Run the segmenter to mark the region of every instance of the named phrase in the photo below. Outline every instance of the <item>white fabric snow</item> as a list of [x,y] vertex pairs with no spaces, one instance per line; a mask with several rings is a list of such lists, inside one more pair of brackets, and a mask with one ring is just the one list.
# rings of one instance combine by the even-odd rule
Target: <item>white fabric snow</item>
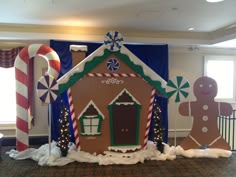
[[79,151],[76,150],[76,146],[72,143],[70,143],[68,152],[67,157],[61,157],[61,153],[58,147],[56,142],[52,142],[50,146],[51,146],[51,152],[49,156],[49,144],[42,145],[39,149],[30,148],[21,152],[14,150],[7,152],[11,158],[16,160],[31,159],[38,162],[38,165],[43,166],[45,165],[50,166],[63,166],[72,162],[76,162],[97,163],[100,165],[123,164],[135,164],[141,162],[142,164],[146,160],[175,160],[177,155],[183,156],[187,158],[197,158],[201,157],[212,158],[226,157],[226,158],[231,156],[232,152],[221,149],[196,149],[184,150],[181,146],[174,147],[164,143],[164,152],[162,153],[156,149],[156,147],[153,142],[148,142],[147,149],[143,149],[132,153],[126,153],[125,156],[120,153],[115,153],[111,152],[104,155],[91,154],[87,152]]
[[222,157],[227,158],[231,156],[232,155],[232,151],[229,151],[221,149],[216,148],[200,149],[194,149],[184,150],[181,146],[177,146],[175,149],[176,155],[180,155],[189,158],[200,158],[204,157],[211,158],[217,158]]

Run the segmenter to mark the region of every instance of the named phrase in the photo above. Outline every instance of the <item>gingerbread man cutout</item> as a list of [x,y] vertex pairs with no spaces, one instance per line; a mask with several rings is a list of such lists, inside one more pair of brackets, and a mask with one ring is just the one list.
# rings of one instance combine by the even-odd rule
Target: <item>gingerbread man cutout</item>
[[226,141],[222,137],[218,129],[217,122],[217,118],[219,115],[228,116],[232,115],[232,107],[229,103],[219,102],[215,102],[214,99],[217,93],[217,85],[216,81],[209,77],[204,76],[196,80],[193,87],[194,94],[196,97],[196,101],[186,102],[181,103],[179,107],[179,111],[181,115],[188,116],[193,116],[193,122],[192,129],[187,137],[181,142],[180,146],[184,149],[212,148],[218,148],[228,150],[230,150],[230,147]]

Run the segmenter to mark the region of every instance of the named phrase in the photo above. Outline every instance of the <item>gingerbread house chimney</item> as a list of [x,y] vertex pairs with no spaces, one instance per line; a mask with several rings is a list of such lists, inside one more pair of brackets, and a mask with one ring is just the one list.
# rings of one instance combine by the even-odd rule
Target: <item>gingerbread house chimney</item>
[[70,45],[70,50],[72,54],[72,67],[76,66],[79,63],[86,57],[86,54],[87,50],[88,50],[86,45]]

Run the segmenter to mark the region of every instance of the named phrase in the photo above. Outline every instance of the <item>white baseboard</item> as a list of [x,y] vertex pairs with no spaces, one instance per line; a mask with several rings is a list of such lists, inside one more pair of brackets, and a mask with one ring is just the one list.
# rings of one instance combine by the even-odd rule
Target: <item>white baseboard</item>
[[175,129],[177,130],[173,129],[169,129],[168,132],[168,137],[172,138],[177,137],[186,137],[189,133],[191,130],[192,129]]

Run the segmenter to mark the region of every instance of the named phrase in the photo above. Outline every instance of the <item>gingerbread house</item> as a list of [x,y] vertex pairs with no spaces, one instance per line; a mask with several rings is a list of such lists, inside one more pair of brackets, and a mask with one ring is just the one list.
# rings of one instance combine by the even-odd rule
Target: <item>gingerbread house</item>
[[[59,88],[59,92],[62,93],[70,88],[74,106],[74,112],[78,129],[79,141],[80,150],[92,153],[103,153],[108,150],[112,150],[125,152],[145,148],[147,143],[150,126],[152,109],[154,96],[157,92],[166,96],[165,87],[167,82],[157,74],[138,58],[122,44],[117,45],[113,42],[118,40],[112,39],[112,45],[108,42],[106,42],[89,56],[82,59],[85,55],[81,54],[75,46],[71,46],[73,61],[77,61],[74,67],[62,77],[58,80]],[[83,47],[82,52],[85,51]]]

